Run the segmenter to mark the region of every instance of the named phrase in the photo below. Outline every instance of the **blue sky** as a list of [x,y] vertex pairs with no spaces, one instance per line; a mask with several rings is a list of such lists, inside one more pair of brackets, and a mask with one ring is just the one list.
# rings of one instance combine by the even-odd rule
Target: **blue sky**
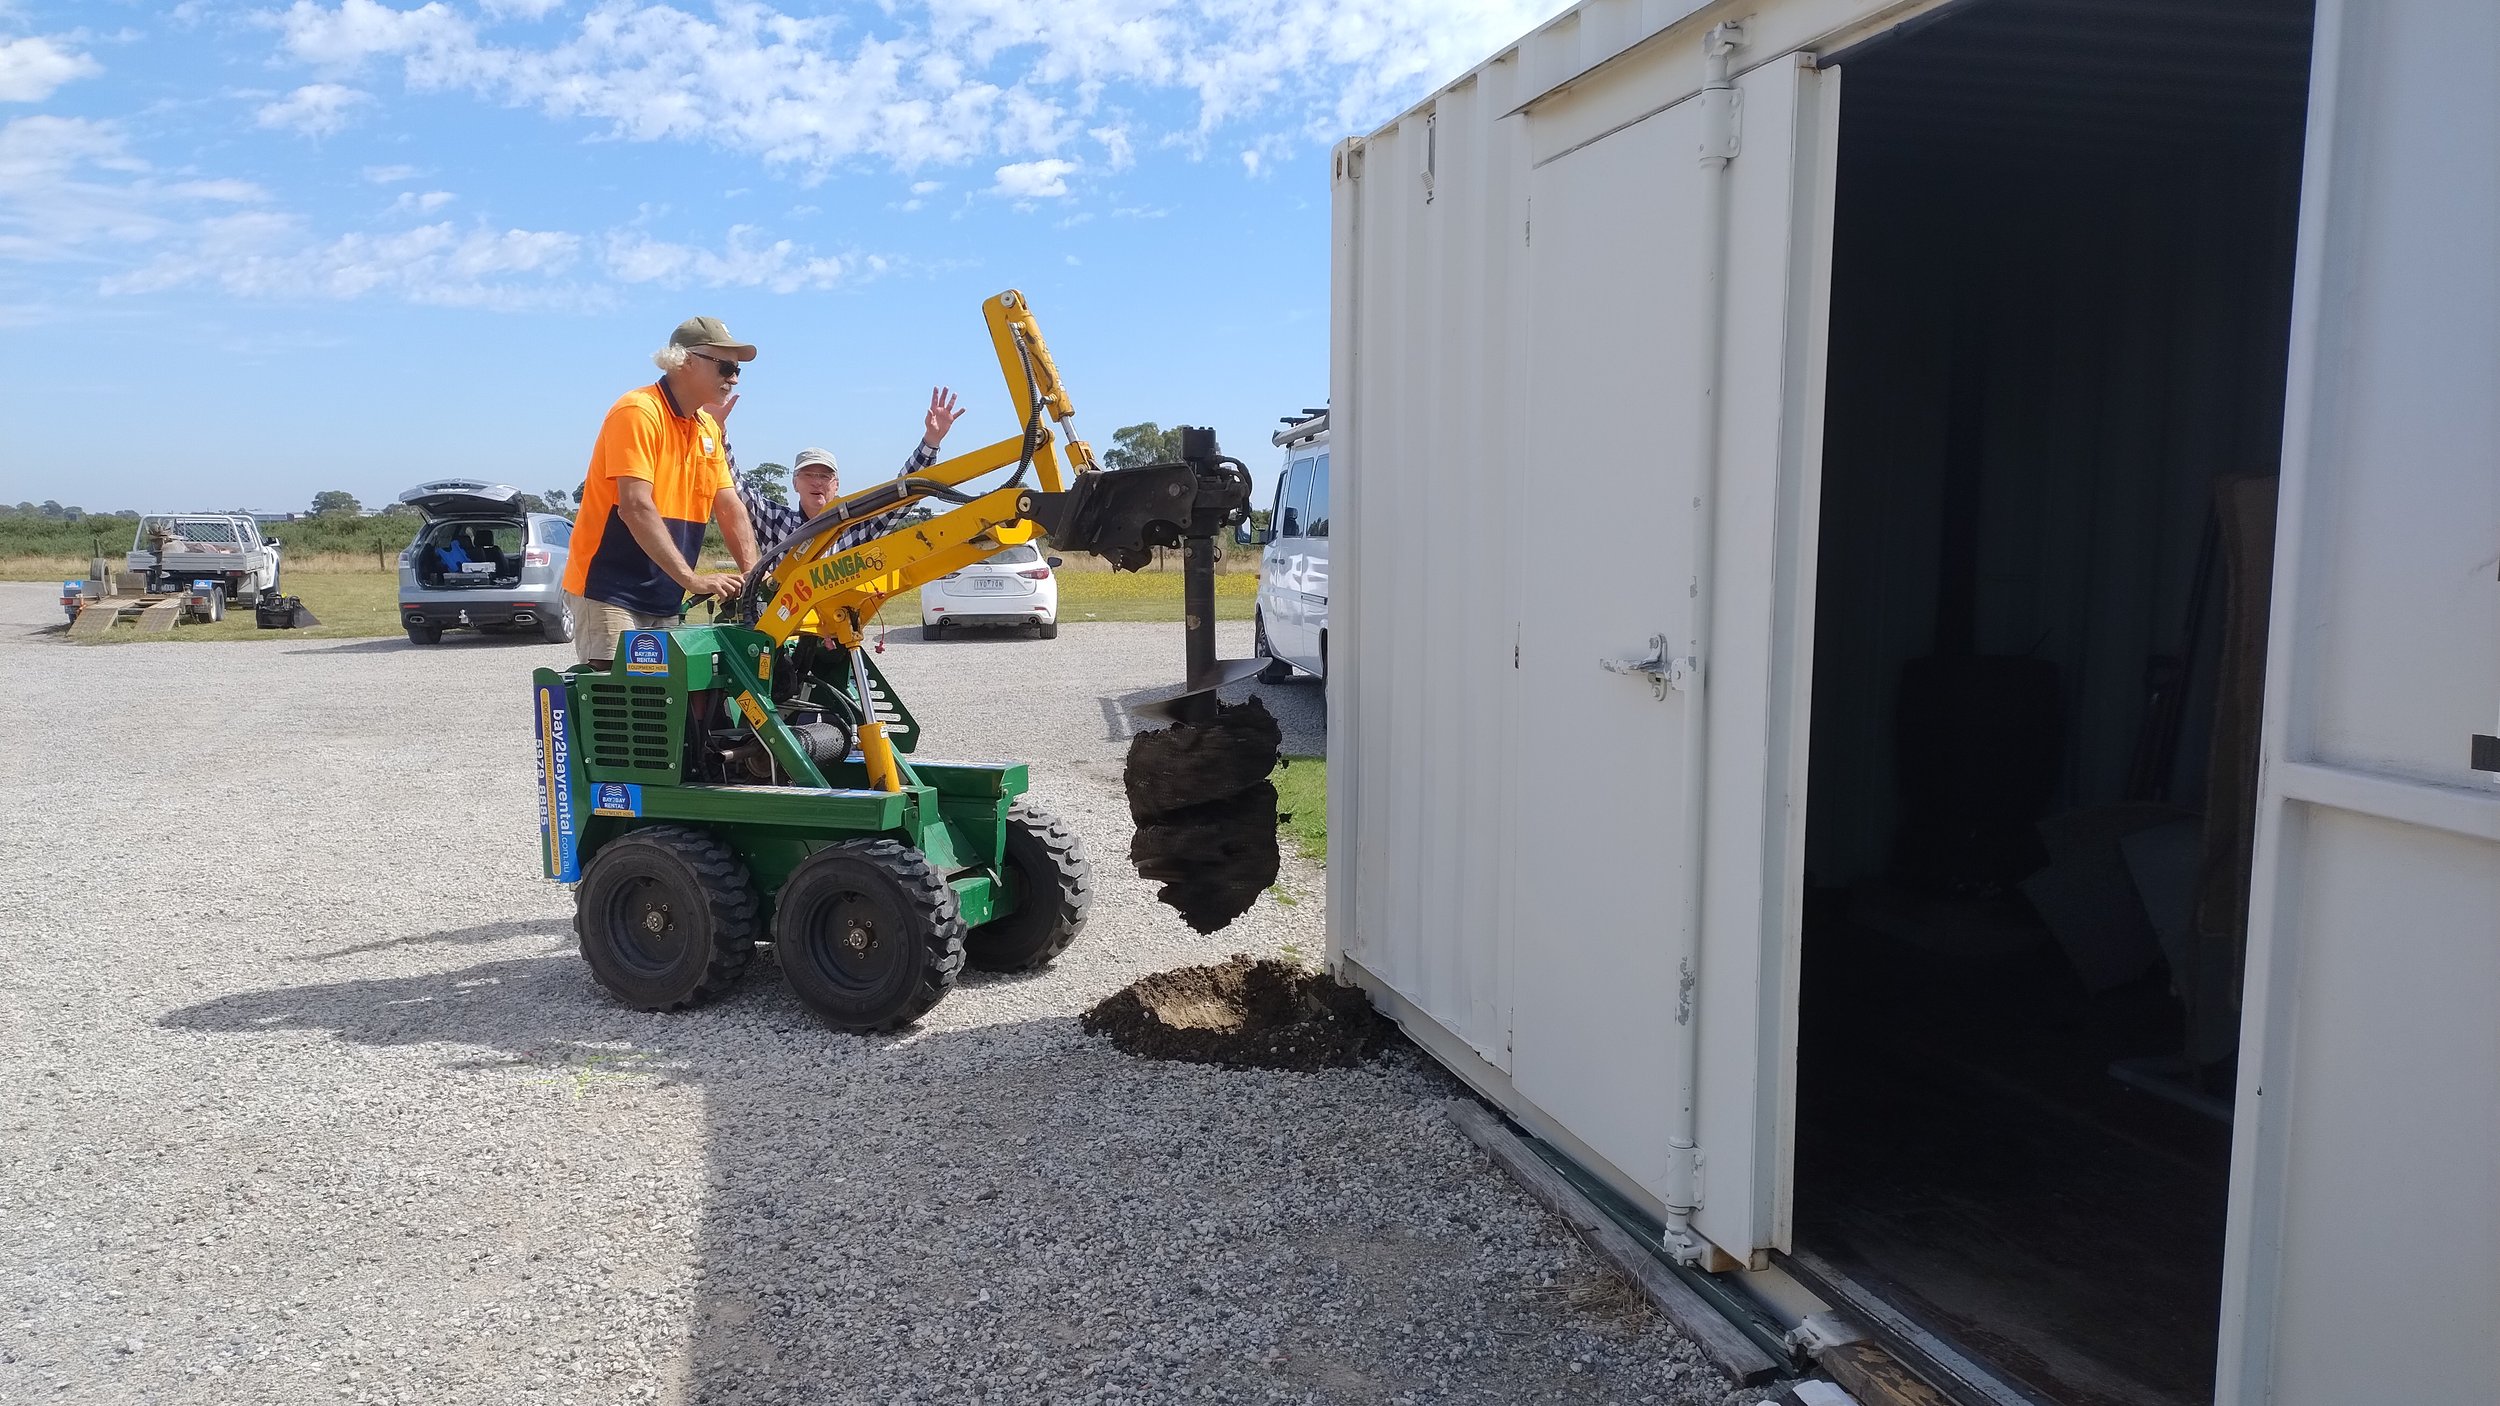
[[913,442],[931,383],[955,385],[971,412],[949,449],[1006,437],[1016,425],[979,322],[979,299],[1011,285],[1030,295],[1095,443],[1134,420],[1214,423],[1227,450],[1268,476],[1276,417],[1327,396],[1328,150],[1334,138],[1375,125],[1562,7],[1559,0],[900,0],[882,5],[323,0],[257,5],[0,2],[0,314],[20,415],[0,446],[0,497],[112,508],[302,507],[316,490],[344,487],[372,505],[427,477],[472,473],[536,489],[577,483],[599,418],[614,396],[654,375],[647,357],[681,317],[710,313],[762,349],[728,429],[744,463],[830,447],[853,488],[891,471]]

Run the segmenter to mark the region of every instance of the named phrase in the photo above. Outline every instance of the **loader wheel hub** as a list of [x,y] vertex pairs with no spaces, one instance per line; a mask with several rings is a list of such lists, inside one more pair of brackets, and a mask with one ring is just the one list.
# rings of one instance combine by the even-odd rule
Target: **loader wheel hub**
[[843,939],[844,944],[853,954],[865,954],[875,943],[875,933],[873,927],[863,922],[854,921],[847,925]]
[[670,916],[665,907],[655,906],[646,910],[642,921],[645,930],[655,935],[666,930]]

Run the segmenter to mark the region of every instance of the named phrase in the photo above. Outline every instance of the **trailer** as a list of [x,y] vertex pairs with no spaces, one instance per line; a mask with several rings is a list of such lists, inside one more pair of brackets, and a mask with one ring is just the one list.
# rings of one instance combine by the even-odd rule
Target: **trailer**
[[181,624],[212,623],[224,617],[223,581],[203,579],[177,591],[147,591],[132,597],[86,595],[84,587],[90,583],[64,582],[63,604],[69,615],[68,638],[84,641],[101,638],[124,621],[134,621],[141,636],[169,634]]

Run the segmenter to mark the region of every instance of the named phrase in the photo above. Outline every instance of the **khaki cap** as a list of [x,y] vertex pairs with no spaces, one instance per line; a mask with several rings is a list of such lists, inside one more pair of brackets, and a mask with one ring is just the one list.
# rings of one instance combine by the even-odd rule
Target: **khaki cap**
[[821,467],[838,476],[838,468],[833,454],[822,449],[810,447],[800,451],[793,462],[791,471],[793,475],[802,470],[812,467]]
[[753,345],[736,342],[720,319],[708,317],[695,317],[682,322],[670,337],[670,346],[691,349],[710,349],[724,351],[733,359],[742,362],[754,359],[757,353]]

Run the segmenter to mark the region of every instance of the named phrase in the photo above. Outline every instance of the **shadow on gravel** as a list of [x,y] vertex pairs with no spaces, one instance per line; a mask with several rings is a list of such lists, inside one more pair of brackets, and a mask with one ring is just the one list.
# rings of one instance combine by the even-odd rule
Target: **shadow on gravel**
[[405,947],[445,945],[478,945],[522,936],[539,935],[571,941],[574,935],[568,918],[557,917],[495,922],[419,936],[391,939],[308,954],[292,959],[299,962],[327,962],[350,956]]
[[[707,1174],[686,1330],[645,1344],[659,1370],[658,1401],[724,1406],[771,1402],[1079,1400],[1110,1384],[1123,1400],[1216,1399],[1384,1400],[1400,1376],[1388,1342],[1356,1336],[1339,1320],[1353,1302],[1390,1321],[1428,1321],[1449,1311],[1434,1286],[1468,1270],[1475,1237],[1326,1219],[1328,1234],[1260,1232],[1278,1188],[1332,1180],[1343,1160],[1343,1114],[1316,1112],[1354,1093],[1305,1077],[1136,1062],[1080,1032],[1073,1016],[873,1038],[831,1033],[786,995],[767,956],[721,1004],[672,1016],[632,1012],[609,1002],[570,955],[495,960],[428,975],[295,986],[220,997],[165,1014],[161,1027],[246,1040],[320,1032],[357,1046],[464,1045],[444,1058],[479,1098],[574,1099],[582,1140],[562,1154],[596,1165],[689,1106],[648,1096],[653,1084],[697,1087]],[[1535,1320],[1486,1324],[1488,1350],[1517,1360],[1470,1364],[1484,1387],[1450,1399],[1518,1400],[1519,1372],[1554,1378]],[[546,1192],[556,1206],[513,1227],[540,1248],[564,1229],[565,1172],[551,1164]],[[634,1261],[630,1214],[609,1214],[579,1251]],[[543,926],[530,922],[457,929],[409,941],[458,944]],[[1277,1303],[1307,1303],[1317,1318],[1275,1316]],[[1389,1078],[1378,1065],[1322,1079]],[[597,1332],[652,1332],[627,1318]]]
[[483,635],[472,632],[447,634],[436,644],[419,646],[402,635],[368,638],[288,650],[289,654],[314,655],[354,655],[454,649],[498,649],[542,646],[549,643],[535,634]]

